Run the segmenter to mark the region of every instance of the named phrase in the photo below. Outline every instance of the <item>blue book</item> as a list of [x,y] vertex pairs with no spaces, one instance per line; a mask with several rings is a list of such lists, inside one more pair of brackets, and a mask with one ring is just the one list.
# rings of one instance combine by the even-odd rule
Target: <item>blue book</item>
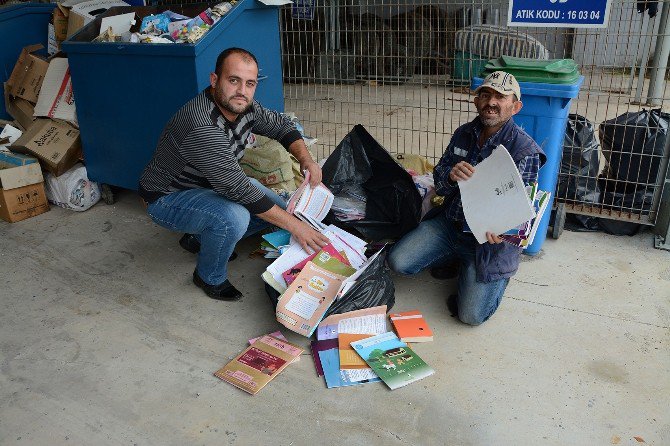
[[274,247],[278,249],[282,246],[288,245],[290,242],[291,233],[284,229],[280,229],[271,233],[262,235],[262,238],[272,245]]

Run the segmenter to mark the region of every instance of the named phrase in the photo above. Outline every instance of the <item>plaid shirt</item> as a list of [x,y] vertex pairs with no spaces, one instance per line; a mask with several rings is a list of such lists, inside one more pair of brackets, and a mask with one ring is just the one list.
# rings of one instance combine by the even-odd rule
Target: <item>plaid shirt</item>
[[[517,138],[520,129],[510,118],[499,131],[488,139],[480,149],[477,143],[482,127],[478,117],[474,120],[462,126],[457,129],[442,157],[434,170],[434,181],[437,195],[445,196],[444,210],[448,219],[459,221],[465,221],[461,199],[457,183],[452,183],[449,179],[449,174],[453,166],[461,161],[466,161],[474,166],[489,156],[496,147],[500,144],[504,145],[512,155],[518,150],[525,148],[520,145],[535,144],[530,138]],[[518,161],[517,166],[525,185],[536,182],[541,162],[538,151],[532,154],[524,157]]]

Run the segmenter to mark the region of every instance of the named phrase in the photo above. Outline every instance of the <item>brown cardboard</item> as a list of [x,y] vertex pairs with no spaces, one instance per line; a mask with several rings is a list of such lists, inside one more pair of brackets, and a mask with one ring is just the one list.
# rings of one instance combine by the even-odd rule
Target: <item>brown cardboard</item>
[[0,218],[9,222],[17,222],[43,213],[49,211],[49,205],[47,200],[43,182],[8,190],[0,189]]
[[37,44],[24,47],[7,82],[7,86],[9,86],[9,94],[12,96],[22,98],[33,103],[36,103],[43,80],[48,68],[49,64],[46,60],[32,53],[42,48],[42,44]]
[[54,34],[56,41],[60,43],[67,38],[68,30],[68,22],[69,10],[61,5],[62,4],[57,4],[57,6],[54,10],[52,16],[51,22],[54,26]]
[[80,157],[81,147],[79,130],[67,123],[48,119],[37,119],[10,148],[11,150],[32,155],[38,158],[43,168],[58,177],[76,163]]
[[35,120],[34,113],[34,105],[22,98],[14,98],[10,97],[8,83],[4,83],[4,94],[5,108],[8,114],[14,118],[20,125],[24,129],[29,128]]
[[46,197],[42,173],[38,164],[34,163],[17,166],[7,166],[0,168],[0,218],[9,222],[13,222],[20,221],[45,212],[49,210],[49,206]]

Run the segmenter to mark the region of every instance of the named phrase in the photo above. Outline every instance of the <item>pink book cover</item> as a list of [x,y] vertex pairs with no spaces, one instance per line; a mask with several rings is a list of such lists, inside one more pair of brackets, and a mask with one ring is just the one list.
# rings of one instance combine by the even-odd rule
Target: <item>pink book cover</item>
[[313,254],[284,272],[283,271],[282,275],[288,287],[302,270],[307,263],[307,262],[311,261],[321,252],[325,252],[345,264],[350,266],[350,262],[329,243],[323,247],[321,251]]

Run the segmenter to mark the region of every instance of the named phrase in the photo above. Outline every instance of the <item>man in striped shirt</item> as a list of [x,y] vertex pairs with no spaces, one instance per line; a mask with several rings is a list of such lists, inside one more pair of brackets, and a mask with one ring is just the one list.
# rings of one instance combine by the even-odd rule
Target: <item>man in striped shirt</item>
[[[492,151],[500,144],[506,147],[516,164],[526,186],[537,181],[539,169],[546,159],[544,153],[531,137],[515,124],[512,117],[522,109],[520,86],[513,75],[500,71],[489,74],[477,90],[474,101],[478,114],[474,120],[458,128],[434,171],[436,193],[444,197],[444,206],[432,210],[416,229],[404,236],[395,246],[388,259],[391,269],[402,274],[414,274],[426,269],[454,260],[459,262],[458,294],[450,297],[447,302],[450,309],[462,322],[472,325],[479,325],[488,319],[498,308],[510,277],[517,272],[521,248],[505,243],[497,234],[487,233],[487,243],[479,245],[472,233],[463,232],[464,215],[457,181],[466,181],[472,176],[479,162],[491,155]],[[495,208],[491,214],[495,219]]]
[[193,275],[193,282],[212,298],[222,300],[237,300],[242,294],[228,281],[227,264],[234,254],[233,249],[240,239],[257,232],[270,224],[286,229],[307,250],[318,250],[329,242],[327,238],[285,211],[285,203],[280,197],[257,181],[246,176],[239,165],[247,139],[252,132],[278,140],[300,163],[301,169],[309,171],[312,186],[321,182],[322,174],[320,167],[311,157],[299,132],[289,119],[277,112],[266,109],[253,99],[258,80],[258,65],[255,57],[248,51],[238,48],[230,48],[219,54],[214,73],[210,73],[210,86],[183,106],[170,120],[163,131],[154,154],[140,178],[139,193],[147,204],[147,211],[155,223],[172,230],[187,233],[180,243],[185,248],[198,254],[197,265]]

